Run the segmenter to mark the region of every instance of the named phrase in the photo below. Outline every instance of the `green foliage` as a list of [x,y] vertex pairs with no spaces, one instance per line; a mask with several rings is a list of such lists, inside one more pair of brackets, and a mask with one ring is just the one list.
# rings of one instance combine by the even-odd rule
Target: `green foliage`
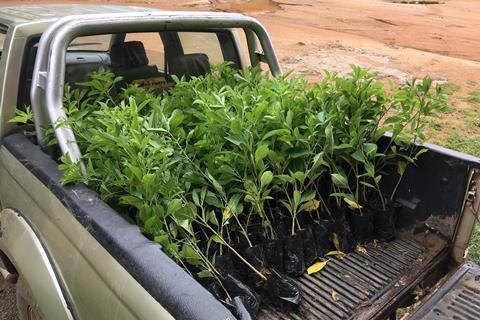
[[10,123],[27,124],[33,124],[33,115],[32,111],[30,107],[28,107],[24,110],[18,109],[15,110],[16,116],[9,120]]
[[442,89],[443,92],[448,95],[452,95],[458,91],[459,91],[461,87],[457,84],[451,82],[447,82],[445,83],[440,85]]
[[468,92],[468,96],[464,97],[464,100],[472,104],[480,104],[480,90],[472,90]]
[[[69,124],[73,129],[83,155],[86,172],[83,176],[78,165],[71,162],[67,156],[62,156],[63,183],[85,182],[113,207],[160,243],[166,252],[180,264],[195,266],[199,277],[221,278],[215,268],[216,256],[229,249],[252,268],[230,244],[242,238],[251,246],[251,228],[262,227],[266,238],[274,239],[279,235],[274,222],[289,216],[292,235],[300,228],[298,216],[323,210],[332,216],[334,207],[344,205],[360,211],[373,191],[383,204],[380,184],[386,166],[398,166],[400,181],[408,163],[412,163],[423,151],[412,147],[411,141],[424,141],[425,119],[444,106],[444,98],[439,89],[433,90],[431,79],[414,80],[405,87],[386,90],[384,83],[375,80],[375,74],[354,66],[349,76],[341,77],[327,72],[322,83],[309,85],[304,78],[286,76],[271,78],[256,68],[237,71],[225,65],[212,66],[212,74],[188,80],[175,78],[175,86],[161,95],[135,85],[119,88],[120,78],[105,70],[92,73],[91,79],[74,89],[66,87],[64,103],[67,119],[57,125]],[[53,129],[46,134],[50,144],[55,144]],[[385,132],[391,132],[391,141],[381,144]]]
[[447,140],[447,146],[452,149],[469,154],[474,155],[472,156],[480,157],[480,137],[479,135],[466,138],[459,136],[458,132],[454,132]]

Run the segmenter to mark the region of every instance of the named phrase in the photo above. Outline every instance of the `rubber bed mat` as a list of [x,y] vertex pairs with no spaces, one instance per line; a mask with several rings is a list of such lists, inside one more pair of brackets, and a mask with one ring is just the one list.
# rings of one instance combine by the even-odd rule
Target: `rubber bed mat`
[[472,263],[466,263],[461,266],[412,316],[410,320],[452,320],[476,320],[480,319],[480,267]]
[[[302,303],[297,310],[284,311],[279,305],[275,307],[265,302],[257,318],[261,320],[286,319],[372,319],[400,292],[411,284],[413,280],[419,277],[420,272],[431,260],[437,254],[444,248],[444,243],[432,234],[415,240],[413,236],[408,239],[397,239],[389,243],[369,244],[345,256],[332,256],[327,264],[320,272],[310,275],[305,274],[299,278],[291,279],[298,285],[302,292]],[[432,246],[432,241],[436,243]]]

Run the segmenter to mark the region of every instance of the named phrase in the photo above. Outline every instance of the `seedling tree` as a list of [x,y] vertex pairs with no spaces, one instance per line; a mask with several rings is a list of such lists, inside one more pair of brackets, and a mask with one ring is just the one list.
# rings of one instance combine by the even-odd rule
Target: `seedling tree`
[[[277,222],[289,216],[288,234],[293,236],[302,228],[301,215],[311,216],[323,212],[335,220],[335,208],[346,205],[360,214],[374,193],[385,209],[381,180],[389,166],[398,165],[400,176],[392,198],[408,163],[413,163],[425,150],[414,147],[409,141],[425,140],[425,117],[440,109],[443,103],[439,89],[432,91],[432,81],[427,78],[420,83],[414,80],[401,89],[394,87],[388,92],[369,70],[352,67],[352,72],[344,78],[327,72],[322,83],[310,85],[303,78],[287,75],[273,79],[256,68],[237,71],[225,64],[212,67],[212,74],[190,79],[174,78],[175,86],[161,94],[135,85],[124,85],[122,79],[103,69],[92,73],[89,81],[65,88],[64,108],[68,117],[55,126],[70,125],[76,135],[86,168],[85,173],[65,155],[61,159],[60,167],[64,172],[63,183],[85,183],[128,220],[139,225],[144,233],[162,245],[164,251],[190,272],[201,278],[213,278],[223,287],[224,276],[216,266],[217,257],[230,252],[260,279],[266,280],[269,271],[257,269],[238,247],[244,242],[248,248],[257,245],[258,230],[263,238],[273,240],[285,235],[280,233]],[[28,112],[18,112],[15,122],[28,123],[32,115]],[[56,144],[52,128],[45,128],[47,142],[53,148]],[[391,140],[383,137],[386,131],[391,132]]]

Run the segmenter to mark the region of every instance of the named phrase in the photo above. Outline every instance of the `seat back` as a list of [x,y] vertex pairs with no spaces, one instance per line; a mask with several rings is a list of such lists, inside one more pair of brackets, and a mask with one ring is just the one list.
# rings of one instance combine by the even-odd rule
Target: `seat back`
[[118,76],[122,76],[125,82],[130,83],[136,80],[144,80],[152,78],[160,77],[161,75],[158,70],[157,66],[147,64],[149,63],[143,43],[139,41],[130,41],[113,45],[110,50],[111,66],[113,72]]
[[196,77],[208,74],[211,70],[208,55],[201,53],[194,53],[190,54],[186,54],[172,58],[169,62],[169,73],[180,77],[184,76],[188,79],[192,77]]

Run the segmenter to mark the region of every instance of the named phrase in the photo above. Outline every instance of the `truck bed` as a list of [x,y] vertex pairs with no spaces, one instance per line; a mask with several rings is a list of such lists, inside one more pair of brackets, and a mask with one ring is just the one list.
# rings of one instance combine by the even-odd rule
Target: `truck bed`
[[[391,242],[366,245],[363,249],[349,254],[344,257],[332,257],[322,272],[293,279],[301,289],[304,300],[298,310],[288,312],[265,301],[257,319],[386,319],[402,301],[406,294],[447,260],[455,226],[463,209],[470,180],[470,169],[480,167],[480,160],[433,146],[428,146],[430,150],[418,161],[418,167],[412,167],[406,173],[403,187],[399,188],[398,197],[404,205],[397,221],[399,230],[406,230]],[[138,283],[176,318],[191,319],[234,319],[233,315],[203,287],[163,253],[159,245],[153,243],[143,236],[138,227],[127,222],[85,185],[62,186],[59,181],[62,176],[57,163],[47,154],[21,134],[13,134],[4,138],[0,154],[7,158],[2,164],[16,164],[11,170],[17,172],[23,166],[24,174],[31,174],[63,204],[74,218],[129,272]]]
[[456,270],[457,271],[424,303],[410,319],[413,320],[434,320],[461,319],[469,320],[480,319],[480,307],[478,303],[480,300],[480,267],[472,263],[466,263]]
[[298,310],[286,312],[265,303],[257,319],[265,320],[276,319],[372,319],[385,317],[385,312],[392,303],[404,292],[415,286],[431,268],[437,265],[446,246],[445,241],[433,233],[422,233],[417,235],[403,234],[390,243],[369,244],[345,256],[333,256],[323,270],[318,273],[311,275],[306,274],[299,278],[292,280],[301,288],[303,300]]

